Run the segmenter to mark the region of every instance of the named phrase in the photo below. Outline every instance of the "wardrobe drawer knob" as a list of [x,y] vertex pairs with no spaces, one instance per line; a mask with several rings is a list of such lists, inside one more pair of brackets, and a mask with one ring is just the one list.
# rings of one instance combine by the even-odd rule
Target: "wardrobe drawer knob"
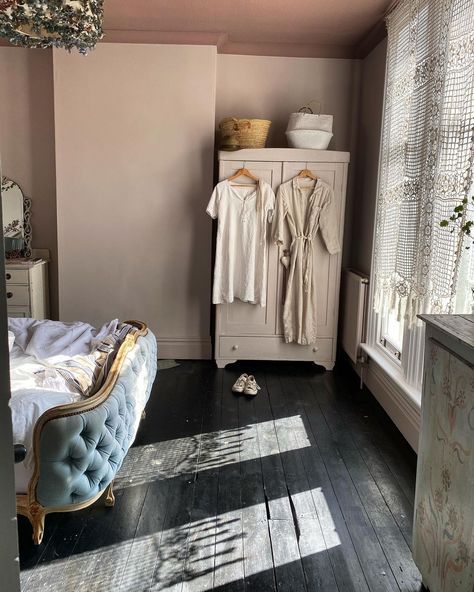
[[11,292],[7,292],[7,298],[10,299],[13,297],[13,293]]
[[232,350],[236,351],[237,350],[239,349],[239,346],[235,344],[232,346]]
[[8,273],[6,275],[6,280],[10,280],[11,279],[11,275],[12,274]]
[[317,347],[313,347],[312,350],[313,353],[315,353],[319,350],[318,349]]

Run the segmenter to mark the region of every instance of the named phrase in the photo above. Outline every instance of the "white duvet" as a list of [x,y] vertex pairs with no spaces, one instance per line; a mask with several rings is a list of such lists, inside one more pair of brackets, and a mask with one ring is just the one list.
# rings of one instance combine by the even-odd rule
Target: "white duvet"
[[48,368],[59,362],[79,354],[89,354],[102,339],[117,329],[118,320],[111,321],[98,330],[85,323],[63,323],[11,318],[9,322],[9,331],[14,334],[15,340],[10,354],[11,406],[12,415],[14,444],[24,444],[27,450],[27,455],[24,462],[15,465],[16,493],[25,493],[34,468],[32,445],[33,429],[38,418],[46,411],[56,406],[81,400],[81,395],[71,389],[66,381],[53,372],[48,373]]

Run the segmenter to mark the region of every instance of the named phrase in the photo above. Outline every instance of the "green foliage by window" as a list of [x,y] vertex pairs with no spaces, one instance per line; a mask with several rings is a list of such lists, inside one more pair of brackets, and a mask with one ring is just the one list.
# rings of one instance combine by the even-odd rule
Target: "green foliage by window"
[[[466,239],[474,244],[474,195],[470,199],[464,198],[460,204],[453,209],[453,214],[447,219],[441,220],[439,224],[442,227],[450,228],[450,232],[453,233],[457,230]],[[468,243],[465,248],[468,249],[472,246]]]

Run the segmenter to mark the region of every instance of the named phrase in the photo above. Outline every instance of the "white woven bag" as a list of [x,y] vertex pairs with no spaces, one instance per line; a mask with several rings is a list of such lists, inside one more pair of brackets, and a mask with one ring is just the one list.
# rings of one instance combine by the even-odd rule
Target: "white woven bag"
[[[320,108],[318,113],[314,113],[310,105],[317,101],[312,101],[297,112],[291,113],[287,129],[288,132],[299,130],[318,130],[332,133],[333,123],[333,115],[320,114]],[[318,101],[319,107],[320,107],[320,103]]]

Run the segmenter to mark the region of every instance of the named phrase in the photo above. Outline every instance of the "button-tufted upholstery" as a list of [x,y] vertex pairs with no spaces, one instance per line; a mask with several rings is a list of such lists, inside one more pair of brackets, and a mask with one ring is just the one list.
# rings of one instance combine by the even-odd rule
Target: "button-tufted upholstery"
[[135,437],[142,412],[150,394],[157,367],[157,351],[156,340],[152,332],[148,331],[147,335],[139,337],[133,349],[127,354],[116,382],[108,398],[96,408],[70,416],[50,420],[43,426],[39,443],[40,473],[35,497],[41,505],[49,508],[87,501],[106,488],[113,479],[120,468],[124,458]]

